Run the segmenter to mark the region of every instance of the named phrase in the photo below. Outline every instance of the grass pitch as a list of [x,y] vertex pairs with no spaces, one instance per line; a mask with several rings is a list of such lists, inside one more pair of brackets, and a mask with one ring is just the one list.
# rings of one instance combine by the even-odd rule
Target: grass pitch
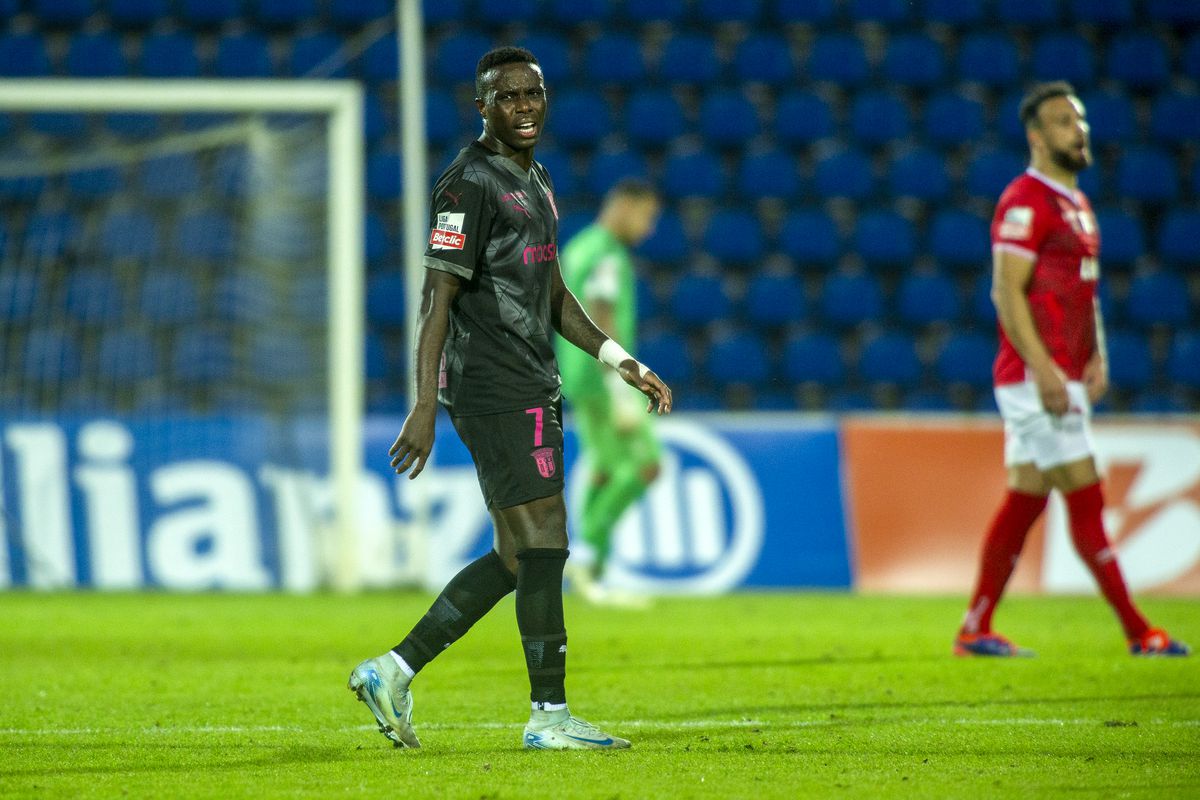
[[[1140,661],[1125,654],[1117,625],[1102,601],[1088,598],[1011,598],[996,617],[1003,631],[1040,653],[1036,660],[955,660],[948,652],[964,599],[867,597],[833,594],[747,594],[714,599],[662,599],[648,612],[602,610],[568,599],[568,691],[574,712],[633,740],[633,750],[613,753],[525,752],[519,747],[528,694],[511,597],[420,675],[413,687],[421,751],[393,750],[344,685],[353,664],[394,644],[426,609],[430,596],[412,593],[329,596],[108,595],[0,593],[0,797],[401,797],[405,798],[1200,797],[1200,658]],[[1200,602],[1159,599],[1144,602],[1151,618],[1193,645],[1200,644]]]

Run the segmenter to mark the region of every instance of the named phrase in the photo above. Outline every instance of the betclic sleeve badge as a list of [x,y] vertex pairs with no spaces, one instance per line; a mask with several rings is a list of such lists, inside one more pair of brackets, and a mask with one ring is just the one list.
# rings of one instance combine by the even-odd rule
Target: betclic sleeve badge
[[464,250],[466,237],[463,231],[465,214],[459,213],[442,212],[437,214],[436,226],[432,229],[429,244],[430,248],[434,250]]

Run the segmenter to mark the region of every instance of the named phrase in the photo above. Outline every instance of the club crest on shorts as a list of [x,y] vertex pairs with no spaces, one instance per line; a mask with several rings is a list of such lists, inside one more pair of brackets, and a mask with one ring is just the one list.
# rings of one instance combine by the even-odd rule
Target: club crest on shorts
[[554,476],[556,472],[556,464],[554,456],[554,449],[551,447],[542,447],[532,451],[531,454],[537,465],[539,473],[543,478],[550,478]]

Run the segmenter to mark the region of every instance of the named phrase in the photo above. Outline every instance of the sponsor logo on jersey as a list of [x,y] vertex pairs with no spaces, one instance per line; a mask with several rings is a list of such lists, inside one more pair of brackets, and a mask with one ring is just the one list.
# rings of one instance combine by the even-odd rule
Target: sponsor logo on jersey
[[466,238],[463,232],[465,213],[457,213],[443,212],[437,214],[437,221],[435,226],[431,231],[429,246],[435,250],[464,250]]
[[523,255],[523,264],[527,265],[554,261],[557,257],[557,247],[555,243],[532,245],[524,248]]
[[528,218],[531,218],[531,214],[524,205],[527,200],[527,196],[524,191],[517,191],[515,192],[502,194],[499,201],[513,211],[522,214]]
[[1032,230],[1033,216],[1033,208],[1024,206],[1015,206],[1007,209],[999,229],[999,238],[1004,239],[1024,240],[1029,238]]
[[531,454],[535,461],[540,475],[544,478],[548,479],[553,477],[556,472],[556,464],[554,456],[554,449],[551,447],[544,447],[534,450]]

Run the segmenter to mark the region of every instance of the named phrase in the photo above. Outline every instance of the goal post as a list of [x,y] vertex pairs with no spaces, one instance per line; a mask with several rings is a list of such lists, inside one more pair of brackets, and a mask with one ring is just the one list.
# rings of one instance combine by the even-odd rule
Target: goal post
[[329,582],[337,589],[353,589],[357,584],[358,481],[363,468],[364,360],[364,167],[362,125],[362,89],[356,82],[336,80],[213,80],[35,79],[31,80],[0,80],[0,113],[79,113],[232,114],[325,115],[326,150],[324,259],[327,266],[327,330],[326,352],[329,461],[333,532],[337,552],[336,564],[330,565]]

